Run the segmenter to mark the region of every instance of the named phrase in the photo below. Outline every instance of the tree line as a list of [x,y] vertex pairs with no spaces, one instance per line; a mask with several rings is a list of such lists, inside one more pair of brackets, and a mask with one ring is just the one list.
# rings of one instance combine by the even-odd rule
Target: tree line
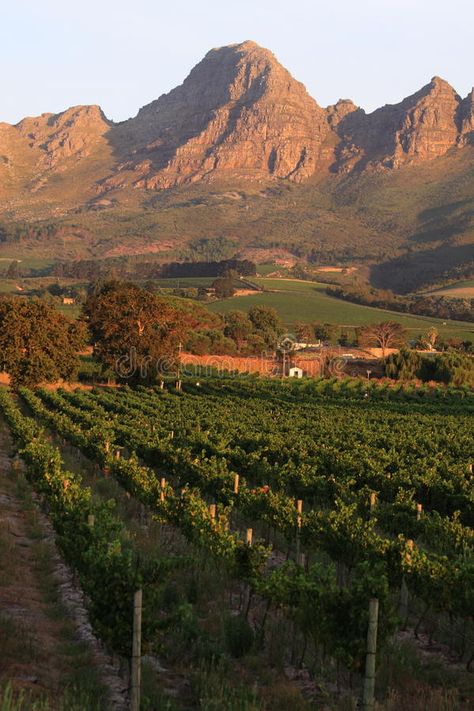
[[[13,386],[23,385],[32,386],[41,382],[70,381],[77,378],[80,361],[78,355],[91,347],[93,358],[105,372],[114,373],[117,378],[138,379],[142,382],[154,382],[165,373],[178,371],[180,350],[186,350],[194,354],[241,355],[278,354],[280,340],[286,329],[276,310],[264,305],[257,305],[244,312],[236,309],[223,316],[212,313],[197,301],[153,293],[130,282],[110,280],[90,286],[79,320],[70,320],[44,299],[7,296],[0,297],[0,368],[9,374]],[[362,347],[379,347],[384,358],[391,349],[407,347],[407,334],[399,323],[391,321],[355,328],[352,340]],[[317,339],[326,345],[334,342],[339,328],[331,324],[305,324],[299,323],[292,339],[310,343]],[[405,377],[408,372],[423,379],[416,369],[408,370],[394,362],[387,372],[392,377]],[[423,347],[432,349],[437,340],[437,332],[432,328],[420,341]],[[349,345],[349,334],[341,333],[338,339],[341,346]],[[442,375],[430,379],[451,382],[451,376]],[[457,367],[454,377],[459,379],[461,370]]]
[[366,287],[352,288],[340,286],[328,286],[325,291],[328,295],[354,303],[405,313],[434,317],[442,319],[470,321],[474,320],[474,299],[464,298],[455,298],[438,295],[424,295],[404,296],[396,295],[392,291]]

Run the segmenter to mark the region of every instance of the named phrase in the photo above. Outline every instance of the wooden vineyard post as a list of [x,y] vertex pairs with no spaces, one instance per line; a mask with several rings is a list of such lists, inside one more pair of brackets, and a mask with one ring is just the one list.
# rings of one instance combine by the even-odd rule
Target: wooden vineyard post
[[421,518],[423,509],[423,505],[421,503],[417,503],[416,507],[417,513],[417,520],[418,522]]
[[370,497],[370,510],[371,512],[375,509],[377,501],[377,495],[375,492],[371,492]]
[[132,654],[131,677],[131,711],[139,711],[140,707],[141,675],[141,644],[142,610],[142,589],[135,591],[134,598],[133,629]]
[[88,516],[87,523],[89,528],[93,528],[95,524],[95,517],[93,514],[89,514]]
[[[403,622],[403,629],[405,629],[407,624],[408,618],[408,611],[409,593],[408,588],[406,582],[405,576],[402,576],[400,595],[399,614]],[[414,543],[412,539],[407,539],[407,551],[405,555],[405,561],[409,566],[411,562],[411,552],[413,549]]]
[[367,640],[366,661],[363,691],[362,707],[363,711],[372,711],[374,707],[375,677],[376,659],[377,637],[378,615],[379,603],[377,598],[372,598],[369,603],[369,618],[367,636]]
[[165,501],[165,494],[166,480],[165,478],[161,478],[160,487],[160,501],[163,502]]
[[209,507],[209,513],[212,520],[215,520],[216,518],[216,504],[210,504]]
[[300,549],[301,547],[301,534],[302,520],[303,500],[297,500],[297,526],[296,549],[296,561],[297,565],[300,565],[301,553]]
[[[250,583],[245,584],[244,594],[243,611],[245,619],[247,619],[250,608],[251,593],[250,588]],[[252,546],[253,538],[253,528],[246,528],[246,544],[250,547]]]
[[239,488],[239,474],[235,474],[234,481],[234,494],[238,494]]

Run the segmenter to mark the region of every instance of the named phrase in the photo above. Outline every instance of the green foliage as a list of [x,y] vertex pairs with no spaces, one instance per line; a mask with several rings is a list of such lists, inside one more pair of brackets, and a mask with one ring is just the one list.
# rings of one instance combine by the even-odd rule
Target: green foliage
[[[143,633],[146,646],[157,626],[157,619],[155,614],[156,592],[154,585],[160,578],[161,562],[152,559],[138,560],[122,523],[114,513],[115,502],[96,503],[89,488],[83,487],[81,477],[63,470],[59,451],[46,441],[42,430],[29,418],[23,416],[5,391],[0,391],[0,408],[21,448],[20,453],[27,466],[27,475],[36,490],[48,502],[49,514],[57,535],[57,542],[67,562],[77,570],[82,587],[89,601],[89,610],[92,622],[99,635],[121,653],[128,654],[131,647],[133,594],[141,586],[144,590],[144,613]],[[89,516],[94,516],[94,526],[89,525]]]
[[187,338],[190,331],[200,326],[215,322],[217,318],[197,304],[190,304],[185,300],[159,297],[133,284],[113,281],[101,285],[91,293],[85,305],[84,312],[91,334],[94,345],[94,355],[103,365],[105,369],[113,369],[119,378],[151,382],[155,381],[165,373],[176,371],[178,364],[178,344]]
[[234,280],[233,276],[227,275],[228,276],[219,277],[212,282],[212,287],[214,290],[216,298],[222,299],[228,298],[233,296],[235,292]]
[[390,355],[385,362],[385,373],[388,377],[399,380],[419,379],[425,382],[432,381],[459,386],[474,387],[474,362],[471,356],[453,352],[424,356],[414,351],[403,349],[398,353]]
[[[392,601],[404,575],[409,589],[428,605],[453,614],[469,615],[471,572],[465,557],[473,546],[472,483],[467,464],[474,456],[468,423],[469,403],[444,393],[438,407],[435,399],[422,406],[400,403],[400,389],[387,398],[388,391],[370,384],[370,404],[364,399],[368,385],[360,381],[318,381],[298,384],[252,379],[210,381],[194,391],[188,384],[178,395],[151,389],[67,393],[39,391],[40,397],[21,391],[32,410],[88,454],[107,466],[124,488],[154,510],[160,518],[178,527],[188,540],[222,562],[231,574],[249,584],[261,597],[290,611],[300,623],[331,655],[357,671],[362,666],[369,597],[377,595],[381,607],[380,642],[389,637],[395,623]],[[334,563],[343,571],[343,581],[336,585],[333,565],[312,566],[308,573],[292,563],[267,571],[265,563],[269,551],[256,540],[250,547],[228,528],[229,515],[235,508],[244,519],[268,524],[291,543],[297,528],[295,498],[304,497],[305,506],[300,523],[301,546]],[[150,466],[159,466],[173,480],[162,489],[153,470],[139,464],[136,456],[116,461],[106,450],[104,438],[133,450]],[[192,622],[190,629],[197,643],[209,646]],[[233,492],[234,470],[241,475],[238,495]],[[211,517],[206,498],[216,501],[216,518]],[[377,504],[373,512],[369,507],[370,492],[377,492]],[[424,503],[423,517],[416,518],[416,501]],[[430,393],[406,394],[421,401]],[[407,540],[415,538],[419,544],[409,549]],[[183,614],[190,608],[179,603]]]
[[248,312],[248,317],[253,326],[254,331],[263,339],[267,347],[271,348],[275,348],[279,336],[283,330],[283,324],[277,312],[274,308],[266,306],[252,306]]
[[61,379],[70,380],[75,377],[79,365],[77,352],[86,345],[86,330],[83,324],[70,321],[55,309],[38,299],[28,300],[12,298],[2,298],[0,302],[0,368],[10,374],[13,387],[24,385],[32,386],[42,382],[53,382]]
[[224,638],[227,651],[235,658],[240,658],[250,652],[254,643],[254,632],[250,625],[244,616],[238,615],[226,617],[224,621]]

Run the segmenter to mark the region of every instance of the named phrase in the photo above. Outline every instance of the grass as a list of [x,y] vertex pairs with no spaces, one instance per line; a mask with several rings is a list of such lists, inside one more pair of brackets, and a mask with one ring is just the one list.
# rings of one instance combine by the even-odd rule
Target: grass
[[287,328],[292,329],[297,321],[308,322],[330,323],[350,327],[355,327],[387,320],[393,320],[400,323],[415,336],[433,326],[437,328],[442,338],[455,337],[472,341],[474,330],[474,323],[468,322],[445,321],[429,317],[407,315],[366,306],[351,303],[329,296],[325,292],[326,285],[318,282],[261,278],[253,279],[266,290],[246,296],[221,300],[210,305],[210,310],[223,314],[236,309],[245,311],[258,304],[274,307],[278,312]]
[[202,286],[205,287],[211,287],[212,284],[216,277],[181,277],[179,278],[159,278],[150,280],[158,287],[169,288],[173,289],[176,288],[181,288],[192,287],[197,288]]

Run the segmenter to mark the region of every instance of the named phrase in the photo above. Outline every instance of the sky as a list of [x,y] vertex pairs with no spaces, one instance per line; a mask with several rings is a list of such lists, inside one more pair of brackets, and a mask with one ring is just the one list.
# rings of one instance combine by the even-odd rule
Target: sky
[[0,53],[3,69],[0,78],[0,121],[15,123],[23,117],[61,111],[76,104],[99,104],[109,118],[118,121],[134,116],[139,108],[181,83],[191,69],[211,48],[251,39],[272,50],[279,60],[323,107],[334,103],[340,98],[349,98],[369,112],[386,103],[395,103],[422,87],[435,75],[443,77],[464,97],[474,85],[474,0],[309,0],[146,0],[12,0],[0,0],[2,31]]

